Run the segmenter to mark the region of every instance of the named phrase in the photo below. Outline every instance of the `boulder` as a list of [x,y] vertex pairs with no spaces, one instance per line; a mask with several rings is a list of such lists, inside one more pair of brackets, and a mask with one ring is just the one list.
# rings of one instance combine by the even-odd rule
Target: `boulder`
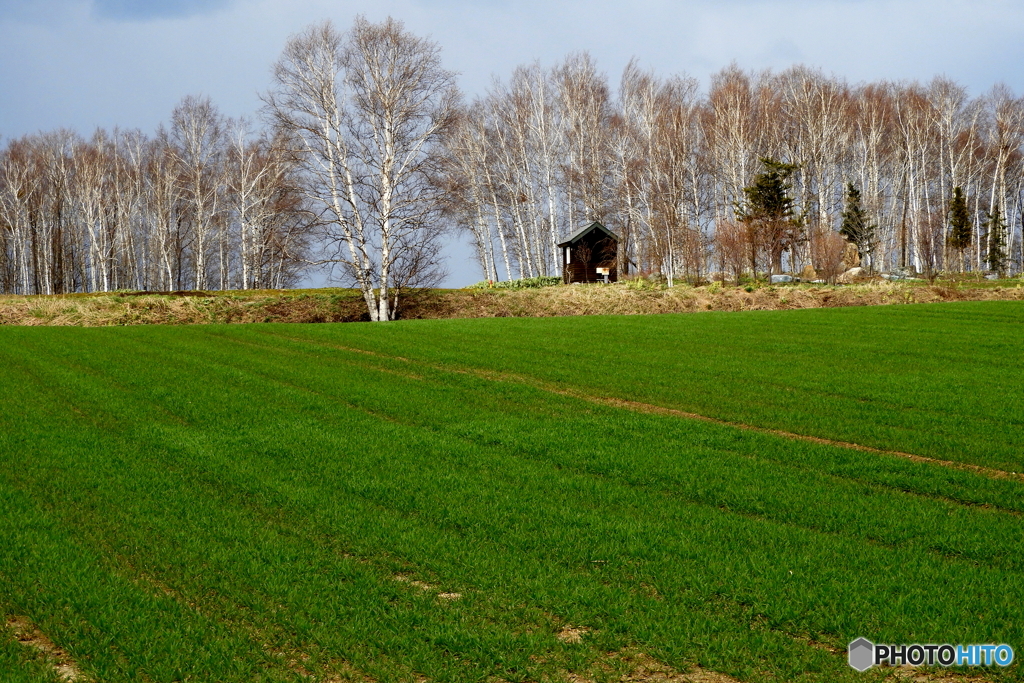
[[770,284],[793,283],[797,279],[790,275],[786,274],[771,274]]
[[857,279],[865,275],[864,269],[859,267],[854,267],[841,274],[837,279],[837,283],[847,284],[853,282]]
[[913,277],[913,271],[897,271],[892,273],[885,273],[880,275],[883,279],[891,281],[922,281],[922,278]]
[[895,267],[890,273],[881,275],[884,279],[892,281],[907,280],[911,280],[916,279],[914,269],[907,267]]
[[842,266],[845,271],[861,266],[859,252],[856,245],[850,242],[847,242],[844,248],[842,260]]

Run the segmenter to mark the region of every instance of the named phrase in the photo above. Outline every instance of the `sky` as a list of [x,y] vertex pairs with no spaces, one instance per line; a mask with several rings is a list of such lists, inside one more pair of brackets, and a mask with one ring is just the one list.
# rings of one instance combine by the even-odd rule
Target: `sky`
[[[87,135],[98,127],[155,130],[185,95],[208,95],[225,115],[256,117],[260,93],[270,86],[270,70],[289,36],[325,18],[345,30],[359,13],[376,22],[388,16],[401,20],[409,31],[440,43],[445,66],[460,74],[460,84],[468,99],[485,92],[493,77],[506,78],[516,66],[537,61],[549,67],[574,51],[588,50],[613,83],[631,58],[662,75],[683,74],[697,77],[706,88],[710,76],[733,62],[745,70],[782,69],[801,63],[856,83],[883,80],[927,80],[942,74],[968,87],[971,95],[981,94],[1002,81],[1018,95],[1024,94],[1024,0],[651,0],[378,0],[372,3],[349,0],[0,0],[0,140],[66,127]],[[483,277],[465,241],[454,237],[447,247],[450,287],[465,286]]]

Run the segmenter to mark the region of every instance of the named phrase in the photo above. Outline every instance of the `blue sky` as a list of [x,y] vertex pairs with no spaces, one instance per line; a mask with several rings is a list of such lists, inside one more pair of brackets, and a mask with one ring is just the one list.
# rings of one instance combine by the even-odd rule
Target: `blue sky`
[[[341,0],[0,0],[0,138],[65,127],[87,134],[97,126],[131,128],[152,132],[185,94],[209,95],[224,114],[253,116],[259,106],[258,93],[269,85],[269,70],[289,35],[327,17],[344,29],[359,12],[376,21],[391,14],[418,35],[428,35],[442,45],[446,66],[460,73],[461,85],[470,97],[485,90],[493,74],[505,78],[516,65],[539,60],[547,66],[576,50],[588,50],[614,81],[631,56],[662,74],[687,73],[707,83],[708,76],[735,60],[744,69],[782,68],[801,62],[855,82],[881,80],[928,80],[939,73],[965,84],[975,96],[1001,80],[1019,94],[1024,93],[1024,3],[1019,0],[710,0],[608,2],[600,0],[381,0],[371,3]],[[450,285],[459,286],[480,279],[475,266],[462,264],[469,250],[453,244]]]

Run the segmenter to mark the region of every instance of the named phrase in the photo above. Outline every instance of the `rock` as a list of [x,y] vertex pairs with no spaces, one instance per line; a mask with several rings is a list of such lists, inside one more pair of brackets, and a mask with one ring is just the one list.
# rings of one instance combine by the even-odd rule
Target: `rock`
[[842,266],[845,271],[858,267],[861,265],[859,253],[856,245],[850,242],[847,242],[844,249],[842,260]]
[[802,269],[800,276],[800,280],[805,281],[813,281],[819,279],[816,271],[812,265],[808,264]]
[[854,267],[841,274],[837,279],[837,283],[847,284],[853,282],[858,278],[863,277],[865,273],[864,269],[859,267]]
[[924,281],[920,278],[914,277],[911,271],[902,272],[898,271],[897,272],[880,274],[880,277],[886,280],[907,282],[914,281]]
[[771,276],[770,283],[772,284],[791,283],[796,281],[796,278],[790,275],[786,274],[774,274]]

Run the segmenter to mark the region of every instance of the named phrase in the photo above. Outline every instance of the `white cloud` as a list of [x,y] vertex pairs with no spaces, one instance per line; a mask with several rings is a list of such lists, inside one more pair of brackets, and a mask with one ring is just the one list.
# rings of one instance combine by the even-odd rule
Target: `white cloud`
[[231,0],[93,0],[93,13],[98,17],[119,20],[146,20],[154,18],[171,17],[182,17],[208,14],[224,8],[229,4]]
[[[579,0],[473,3],[462,0],[384,0],[366,12],[372,21],[392,14],[416,33],[429,34],[442,45],[447,65],[462,74],[463,87],[472,94],[484,91],[493,73],[505,77],[515,65],[538,59],[550,65],[573,50],[589,50],[613,79],[632,56],[662,73],[686,72],[703,79],[735,60],[744,69],[782,68],[799,61],[856,81],[887,79],[927,79],[942,72],[980,92],[1001,79],[1018,91],[1024,89],[1024,76],[1017,67],[1024,35],[1024,5],[1006,0],[960,1],[893,0],[825,1],[791,0],[676,3],[657,0],[601,4]],[[84,129],[118,124],[152,129],[186,93],[207,93],[229,114],[251,113],[258,104],[255,92],[268,86],[269,69],[289,35],[326,16],[344,28],[366,5],[352,0],[170,0],[155,3],[138,0],[97,0],[100,14],[117,16],[121,21],[96,16],[93,5],[83,0],[48,0],[43,3],[8,0],[0,9],[0,84],[0,133],[14,135],[63,125]]]

